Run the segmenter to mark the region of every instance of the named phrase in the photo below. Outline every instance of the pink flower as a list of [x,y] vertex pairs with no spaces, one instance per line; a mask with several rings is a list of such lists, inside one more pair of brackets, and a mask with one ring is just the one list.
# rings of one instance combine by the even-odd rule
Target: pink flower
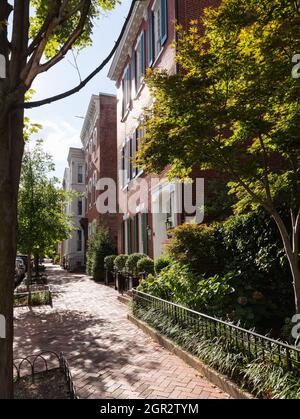
[[240,296],[242,297],[239,297],[237,301],[238,301],[239,304],[243,306],[247,304],[248,303],[248,299],[246,297]]

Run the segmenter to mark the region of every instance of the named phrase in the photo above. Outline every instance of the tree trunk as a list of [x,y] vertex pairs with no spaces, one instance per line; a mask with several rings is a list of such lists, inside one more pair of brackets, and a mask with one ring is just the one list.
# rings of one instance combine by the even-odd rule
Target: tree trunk
[[18,191],[21,163],[24,148],[23,135],[23,110],[17,110],[0,116],[0,313],[5,317],[6,323],[6,335],[5,339],[0,339],[0,399],[8,399],[13,398],[13,302],[16,247],[17,205]]
[[293,286],[295,302],[295,308],[296,314],[300,314],[300,272],[298,250],[298,245],[293,250],[293,243],[299,243],[299,236],[298,231],[295,231],[292,227],[292,232],[290,236],[284,222],[278,213],[274,213],[272,216],[276,223],[282,238],[286,255],[288,260],[293,280]]

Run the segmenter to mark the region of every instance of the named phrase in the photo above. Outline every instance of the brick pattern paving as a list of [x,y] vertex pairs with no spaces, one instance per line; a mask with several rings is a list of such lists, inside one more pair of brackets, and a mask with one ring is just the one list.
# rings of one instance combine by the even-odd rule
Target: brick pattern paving
[[80,398],[105,398],[136,399],[178,398],[191,399],[195,398],[206,399],[210,398],[217,399],[230,397],[198,374],[198,372],[188,366],[180,359],[155,343],[145,334],[126,319],[127,307],[117,300],[117,291],[94,282],[85,276],[66,273],[59,268],[50,268],[50,281],[54,290],[53,308],[49,307],[35,308],[31,310],[27,308],[19,308],[15,310],[15,358],[21,357],[44,350],[64,351],[69,362],[78,394]]

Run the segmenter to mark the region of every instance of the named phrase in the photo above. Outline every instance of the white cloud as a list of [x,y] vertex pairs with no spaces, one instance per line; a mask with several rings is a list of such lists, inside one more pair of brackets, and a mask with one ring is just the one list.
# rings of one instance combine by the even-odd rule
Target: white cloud
[[81,140],[80,141],[79,131],[66,121],[61,120],[58,122],[47,120],[41,120],[37,122],[42,125],[42,129],[36,136],[36,138],[42,138],[44,141],[44,150],[52,156],[56,167],[55,175],[61,179],[62,179],[64,170],[67,165],[67,159],[70,146],[71,147],[82,147]]

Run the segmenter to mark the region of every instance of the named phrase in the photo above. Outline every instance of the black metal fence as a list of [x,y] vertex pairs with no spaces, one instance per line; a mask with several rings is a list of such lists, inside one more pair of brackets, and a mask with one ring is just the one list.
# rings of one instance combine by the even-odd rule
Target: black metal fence
[[195,311],[137,290],[133,290],[133,295],[134,307],[143,309],[148,311],[153,310],[167,317],[182,328],[191,330],[199,334],[208,339],[212,339],[217,338],[229,351],[240,352],[250,361],[255,360],[270,361],[300,377],[300,348],[283,343],[238,326]]
[[69,365],[62,351],[59,355],[55,352],[51,351],[44,351],[40,353],[35,355],[31,355],[27,357],[14,360],[14,375],[16,380],[19,380],[24,377],[30,377],[33,383],[37,374],[39,374],[58,369],[64,374],[68,390],[70,395],[70,399],[78,399],[70,370]]
[[52,291],[49,285],[30,285],[30,291],[29,293],[26,286],[20,286],[15,290],[14,295],[14,305],[18,307],[26,306],[31,305],[48,305],[53,306],[52,295]]

